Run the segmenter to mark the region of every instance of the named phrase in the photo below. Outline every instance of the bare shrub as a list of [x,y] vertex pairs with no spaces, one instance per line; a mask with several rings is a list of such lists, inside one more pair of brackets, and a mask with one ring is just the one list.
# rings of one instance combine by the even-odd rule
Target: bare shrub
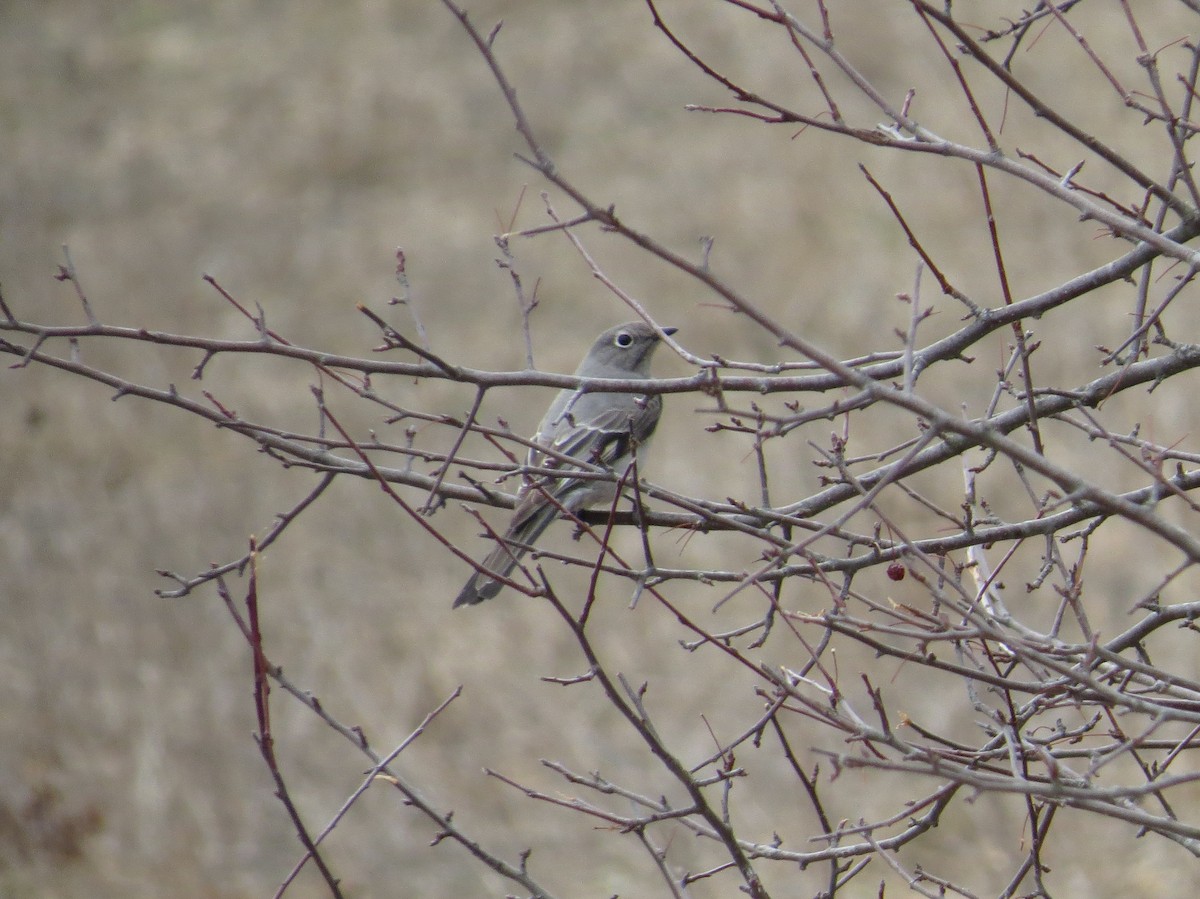
[[[604,189],[557,162],[505,69],[505,31],[481,26],[447,0],[494,79],[523,144],[518,156],[543,182],[540,203],[526,195],[496,244],[524,324],[525,371],[473,367],[468,347],[425,333],[401,252],[394,306],[360,306],[379,343],[369,355],[341,355],[288,338],[263,307],[210,278],[212,290],[245,320],[244,337],[186,334],[110,322],[67,255],[59,278],[77,293],[84,324],[31,322],[18,296],[0,305],[1,349],[21,368],[50,367],[183,412],[238,437],[306,482],[300,499],[239,556],[196,573],[164,571],[163,597],[217,592],[252,652],[257,745],[304,852],[280,893],[302,867],[316,866],[330,895],[344,895],[338,851],[324,846],[361,797],[388,784],[432,825],[433,844],[455,843],[516,890],[539,897],[606,890],[602,859],[578,882],[553,832],[576,829],[619,859],[628,892],[669,895],[866,895],[891,882],[925,895],[1048,895],[1084,837],[1127,866],[1149,843],[1200,856],[1200,823],[1193,815],[1200,708],[1194,645],[1197,459],[1188,441],[1195,315],[1187,308],[1200,258],[1187,244],[1200,232],[1200,194],[1189,159],[1200,52],[1177,28],[1195,27],[1192,3],[1040,5],[1007,18],[912,0],[905,30],[881,47],[839,30],[837,9],[729,1],[724,26],[747,38],[733,53],[717,28],[691,31],[684,11],[649,4],[654,26],[723,99],[692,107],[694,142],[737,118],[748,142],[786,132],[797,155],[812,141],[834,140],[854,155],[911,273],[911,285],[894,298],[853,301],[861,259],[837,259],[847,297],[773,299],[756,294],[753,258],[723,266],[721,239],[684,252],[616,209]],[[390,749],[290,675],[289,646],[273,644],[264,609],[282,601],[259,576],[260,553],[321,512],[324,493],[344,482],[403,511],[397,541],[428,539],[467,576],[503,526],[481,507],[512,508],[528,441],[497,417],[539,388],[662,393],[669,407],[696,409],[687,439],[669,438],[642,470],[594,473],[622,483],[623,500],[575,519],[576,542],[541,545],[502,597],[453,617],[417,567],[403,572],[409,591],[445,606],[447,630],[463,615],[501,616],[526,593],[550,630],[571,637],[576,669],[525,673],[555,687],[537,694],[538,727],[552,729],[561,705],[589,709],[613,743],[526,740],[550,780],[491,769],[485,737],[468,759],[522,797],[516,822],[452,813],[454,787],[397,763],[454,715],[455,688]],[[589,381],[533,368],[538,295],[521,247],[551,241],[576,257],[636,317],[681,329],[668,346],[695,373],[645,382]],[[369,761],[362,783],[318,824],[297,799],[271,709],[297,702]],[[748,359],[692,349],[683,301],[640,300],[594,247],[616,242],[674,272],[727,328],[759,332],[761,355]],[[192,384],[154,384],[93,361],[93,347],[115,340],[188,360]],[[310,381],[312,416],[244,410],[269,365]],[[793,303],[809,303],[841,332],[834,350],[794,325]],[[744,53],[756,41],[793,67],[783,76]],[[913,82],[896,96],[870,73],[893,65]],[[210,390],[210,371],[237,357],[239,380]],[[960,233],[930,238],[930,220],[963,215]],[[474,392],[465,408],[445,407],[447,383]],[[633,653],[632,628],[651,636],[652,663]],[[833,208],[816,230],[848,227],[849,211]],[[593,335],[570,328],[558,340],[581,352]],[[523,709],[500,709],[503,725],[521,729]]]

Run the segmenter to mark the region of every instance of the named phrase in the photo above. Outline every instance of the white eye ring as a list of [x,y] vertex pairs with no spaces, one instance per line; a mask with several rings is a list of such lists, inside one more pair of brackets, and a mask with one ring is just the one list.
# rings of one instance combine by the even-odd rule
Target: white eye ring
[[627,348],[633,344],[633,337],[628,332],[622,331],[617,334],[614,339],[614,344],[619,347],[623,348]]

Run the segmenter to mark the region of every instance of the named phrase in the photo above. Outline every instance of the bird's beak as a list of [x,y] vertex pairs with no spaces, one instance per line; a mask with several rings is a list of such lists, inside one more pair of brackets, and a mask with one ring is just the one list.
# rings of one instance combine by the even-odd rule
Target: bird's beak
[[679,328],[671,326],[673,327],[665,327],[661,328],[663,334],[670,336],[677,332]]

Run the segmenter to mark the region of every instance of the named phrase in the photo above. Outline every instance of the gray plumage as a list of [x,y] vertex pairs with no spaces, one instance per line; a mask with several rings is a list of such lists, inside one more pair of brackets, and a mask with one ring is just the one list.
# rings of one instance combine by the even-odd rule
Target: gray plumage
[[[532,440],[553,454],[531,447],[526,464],[538,468],[576,468],[558,456],[572,457],[584,463],[578,470],[597,465],[622,475],[632,459],[632,443],[643,448],[657,425],[662,405],[661,396],[629,393],[585,393],[565,388],[554,398]],[[503,538],[481,564],[485,570],[509,578],[530,545],[564,509],[572,513],[593,505],[613,501],[617,485],[613,481],[565,477],[547,477],[521,485],[518,504]],[[625,379],[650,379],[650,361],[659,343],[659,333],[641,321],[612,327],[598,337],[576,371],[577,377]],[[454,602],[454,607],[477,604],[496,595],[504,584],[479,570],[468,581]],[[663,333],[672,334],[676,328],[662,328]]]

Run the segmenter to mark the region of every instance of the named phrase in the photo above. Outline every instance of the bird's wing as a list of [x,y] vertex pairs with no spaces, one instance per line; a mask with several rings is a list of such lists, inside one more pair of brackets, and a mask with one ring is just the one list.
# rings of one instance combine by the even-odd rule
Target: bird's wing
[[[644,443],[654,431],[661,409],[661,398],[656,395],[642,397],[626,394],[596,394],[586,398],[604,402],[600,398],[611,399],[612,404],[590,414],[585,407],[579,416],[568,411],[544,423],[535,440],[555,453],[577,459],[584,463],[613,468],[630,454],[630,439],[638,443]],[[530,453],[531,464],[547,467],[556,467],[563,464],[562,460],[535,450]],[[596,407],[598,402],[589,405]]]

